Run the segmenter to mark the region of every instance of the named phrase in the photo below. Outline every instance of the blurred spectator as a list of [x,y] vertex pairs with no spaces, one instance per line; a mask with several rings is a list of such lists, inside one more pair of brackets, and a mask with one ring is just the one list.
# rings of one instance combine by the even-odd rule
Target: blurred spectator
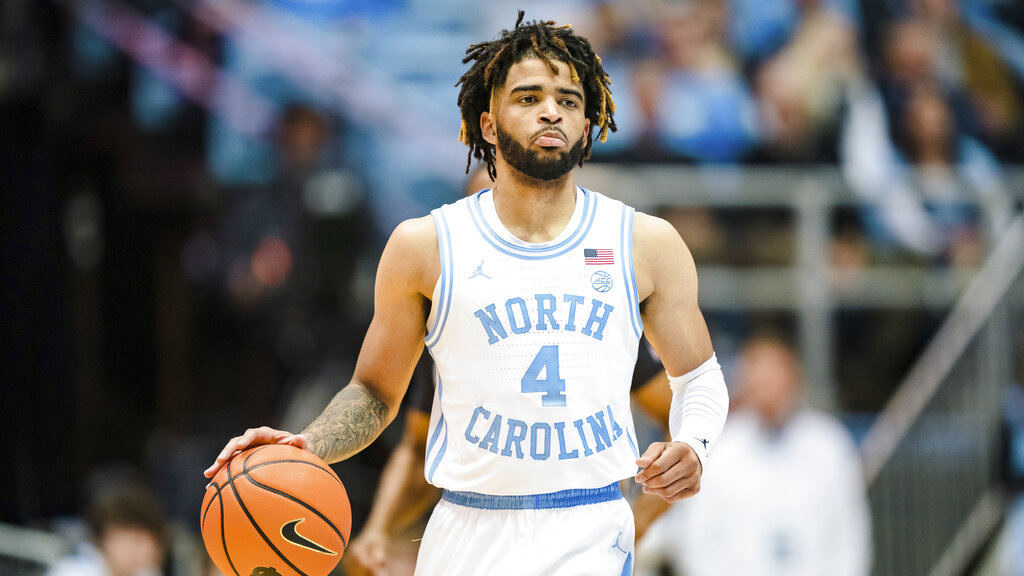
[[[935,84],[920,84],[909,90],[896,112],[899,116],[889,123],[880,99],[867,88],[858,95],[846,120],[843,148],[843,172],[854,192],[871,201],[864,210],[865,226],[870,238],[883,254],[901,248],[937,263],[974,266],[982,260],[987,242],[1005,226],[1012,214],[1012,200],[1004,185],[1001,167],[993,156],[977,141],[965,135],[958,124],[951,100]],[[892,135],[884,128],[892,125]]]
[[57,561],[49,570],[45,576],[157,576],[162,574],[169,543],[169,529],[159,502],[148,486],[137,480],[118,477],[110,478],[99,476],[96,480],[84,518],[88,529],[88,538],[80,543],[70,555]]
[[618,130],[609,136],[606,142],[596,142],[593,151],[593,160],[626,163],[643,163],[680,162],[680,158],[667,150],[662,140],[661,116],[664,105],[665,64],[662,60],[652,55],[627,62],[613,61],[605,68],[614,79],[616,110]]
[[[230,370],[238,370],[228,380],[239,381],[246,390],[225,401],[241,409],[243,421],[260,421],[276,416],[271,412],[286,388],[322,368],[328,362],[353,358],[366,316],[361,262],[368,260],[376,239],[364,184],[358,173],[340,161],[343,131],[332,118],[305,104],[294,104],[283,109],[275,135],[276,152],[274,175],[267,186],[227,188],[214,233],[200,229],[187,244],[183,260],[192,277],[199,282],[213,282],[217,287],[206,317],[220,320],[204,323],[211,341],[207,361],[220,364],[226,361]],[[213,408],[226,406],[224,402],[215,402]]]
[[736,162],[747,153],[755,139],[755,108],[753,99],[727,41],[729,12],[726,0],[698,0],[684,3],[655,2],[642,6],[620,4],[618,11],[606,4],[599,13],[597,39],[607,43],[612,56],[605,65],[614,83],[619,131],[594,150],[596,159],[641,163],[674,162],[723,163]]
[[[330,300],[347,297],[358,256],[371,238],[362,182],[354,172],[334,164],[331,136],[334,130],[329,119],[309,106],[298,104],[284,108],[276,131],[277,171],[268,186],[230,190],[223,221],[227,263],[226,287],[234,304],[240,309],[258,309],[277,301],[281,308],[312,305],[318,299]],[[321,220],[329,220],[331,228],[339,227],[345,238],[332,238],[341,253],[324,254]]]
[[729,7],[725,0],[697,0],[682,4],[666,5],[664,12],[655,24],[662,40],[667,66],[661,88],[660,130],[663,146],[675,155],[701,162],[734,162],[740,159],[753,144],[755,137],[754,103],[728,42]]
[[931,53],[936,78],[942,85],[957,89],[965,95],[971,124],[967,128],[995,151],[1004,151],[1021,144],[1022,108],[1019,91],[1009,67],[989,41],[970,27],[963,17],[961,3],[953,0],[908,0],[913,13],[934,38],[935,48]]
[[900,131],[897,124],[901,109],[905,107],[905,102],[913,91],[923,86],[937,86],[944,91],[954,111],[959,126],[970,125],[970,110],[963,93],[956,84],[942,78],[938,68],[940,45],[939,36],[922,19],[904,17],[885,23],[876,49],[879,61],[876,73],[876,81],[884,101],[889,130],[894,134]]
[[[976,266],[984,255],[986,241],[996,235],[1011,217],[1012,202],[1004,184],[1001,166],[990,150],[969,135],[977,117],[963,79],[965,63],[949,37],[954,28],[961,39],[972,36],[959,19],[957,7],[942,0],[915,2],[917,17],[904,17],[891,22],[881,39],[877,94],[869,84],[860,86],[850,104],[844,127],[841,167],[853,191],[874,203],[864,212],[865,227],[874,245],[887,255],[899,248],[934,262]],[[968,41],[997,77],[1004,78],[1006,70],[991,51],[981,47],[979,38]]]
[[648,541],[641,543],[637,565],[652,569],[666,559],[678,572],[689,576],[772,575],[792,576],[826,574],[841,576],[868,575],[871,563],[870,540],[870,516],[859,459],[852,438],[836,419],[804,405],[801,367],[794,348],[782,337],[765,333],[747,340],[739,354],[735,382],[734,407],[702,482],[702,491],[691,500],[674,506],[652,530]]
[[745,66],[754,67],[777,51],[788,41],[799,19],[799,10],[795,0],[783,0],[768,2],[757,0],[730,0],[731,13],[731,29],[732,43]]
[[[731,43],[746,70],[754,69],[781,50],[790,40],[800,24],[807,2],[800,0],[774,0],[767,2],[760,0],[729,0],[732,15],[730,19],[730,31]],[[839,13],[843,18],[855,21],[859,20],[859,2],[855,0],[825,0],[821,2],[814,0],[813,5],[823,4],[829,11]]]
[[[265,185],[224,188],[186,241],[180,256],[187,274],[195,284],[195,342],[193,350],[197,380],[186,416],[191,422],[152,436],[149,464],[159,471],[161,496],[175,505],[171,512],[184,523],[201,502],[203,477],[194,473],[194,462],[209,459],[210,439],[231,427],[246,427],[257,421],[309,423],[311,407],[321,404],[320,394],[332,396],[351,374],[353,360],[369,317],[376,230],[368,200],[368,189],[359,171],[346,162],[347,130],[342,120],[302,102],[284,106],[274,129],[272,179]],[[344,464],[351,478],[345,482],[353,501],[353,524],[361,523],[369,504],[360,497],[370,495],[390,443],[386,434],[377,446]]]
[[824,0],[804,0],[799,2],[800,18],[789,41],[775,54],[763,62],[754,73],[754,84],[759,106],[760,147],[749,159],[754,162],[787,163],[834,163],[838,154],[835,147],[841,110],[849,87],[860,82],[865,74],[853,23],[841,13],[830,8]]

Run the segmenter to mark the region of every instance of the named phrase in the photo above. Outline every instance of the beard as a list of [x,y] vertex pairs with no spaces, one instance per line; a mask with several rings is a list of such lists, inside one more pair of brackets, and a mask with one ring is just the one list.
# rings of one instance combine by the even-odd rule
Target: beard
[[508,133],[498,126],[496,130],[498,141],[498,146],[504,158],[513,168],[534,179],[546,181],[555,180],[568,174],[582,160],[585,138],[585,134],[569,149],[564,151],[553,157],[542,158],[539,152],[526,149]]

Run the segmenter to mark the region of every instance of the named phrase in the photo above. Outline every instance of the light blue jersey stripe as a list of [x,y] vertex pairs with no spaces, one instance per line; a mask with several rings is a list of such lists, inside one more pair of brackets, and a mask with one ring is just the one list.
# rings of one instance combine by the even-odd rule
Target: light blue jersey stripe
[[425,338],[425,343],[428,348],[432,347],[437,341],[447,321],[451,301],[453,268],[450,233],[443,209],[435,209],[432,213],[437,231],[439,245],[440,267],[440,288],[438,294],[439,302],[433,303],[438,306],[438,310],[433,329]]
[[630,303],[629,309],[631,324],[638,338],[642,337],[643,326],[639,311],[638,295],[632,249],[634,209],[623,204],[622,224],[621,229],[622,233],[620,245],[622,254],[622,271],[628,299]]
[[638,449],[636,443],[633,438],[632,431],[628,429],[626,431],[628,441],[631,448],[636,458],[639,458],[639,454]]
[[441,379],[435,366],[435,379],[437,383],[436,394],[437,396],[440,415],[433,434],[427,446],[426,454],[429,455],[432,451],[440,436],[444,438],[426,476],[428,481],[432,483],[434,474],[445,454],[447,447],[447,426],[443,411],[442,405],[440,401],[443,391]]
[[494,249],[504,254],[517,258],[527,260],[540,260],[558,257],[578,247],[586,237],[594,222],[597,211],[597,196],[588,190],[581,188],[584,196],[583,214],[580,223],[570,236],[553,246],[531,247],[513,244],[502,238],[488,224],[482,212],[479,202],[479,193],[468,201],[469,210],[473,223],[483,239],[487,241]]
[[434,368],[434,381],[437,382],[434,394],[437,397],[434,402],[437,406],[437,423],[434,427],[434,433],[427,444],[426,458],[430,458],[430,454],[434,449],[437,444],[437,439],[442,437],[441,446],[434,458],[427,473],[427,482],[433,482],[434,478],[434,471],[441,462],[444,457],[444,453],[447,449],[447,422],[444,418],[444,409],[441,403],[441,396],[444,391],[443,385],[441,381],[441,376],[437,371],[437,366],[435,363]]

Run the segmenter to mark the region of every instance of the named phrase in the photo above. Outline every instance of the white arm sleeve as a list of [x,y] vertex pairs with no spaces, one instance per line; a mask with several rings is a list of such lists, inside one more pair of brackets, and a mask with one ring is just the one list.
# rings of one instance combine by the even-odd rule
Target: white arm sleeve
[[714,353],[711,358],[689,373],[679,376],[668,375],[673,394],[669,420],[670,433],[673,441],[683,442],[693,447],[700,461],[702,469],[706,469],[708,457],[724,426],[729,406],[728,392],[717,357]]

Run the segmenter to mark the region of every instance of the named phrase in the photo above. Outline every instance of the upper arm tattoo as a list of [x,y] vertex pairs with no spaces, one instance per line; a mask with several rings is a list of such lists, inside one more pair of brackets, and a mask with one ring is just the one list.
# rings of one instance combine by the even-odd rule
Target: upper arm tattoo
[[307,448],[328,463],[333,463],[350,457],[373,442],[389,423],[387,417],[388,407],[358,383],[352,383],[338,392],[325,409],[302,433],[306,436],[308,443]]

